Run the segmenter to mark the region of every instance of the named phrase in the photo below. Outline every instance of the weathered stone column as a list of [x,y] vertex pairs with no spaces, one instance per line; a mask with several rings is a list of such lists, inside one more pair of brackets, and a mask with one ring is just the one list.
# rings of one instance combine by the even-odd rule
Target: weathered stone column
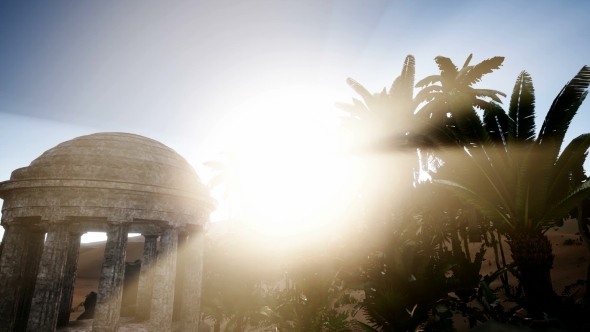
[[175,287],[174,306],[173,313],[173,321],[179,320],[181,316],[181,309],[182,297],[184,278],[184,271],[186,263],[186,250],[185,246],[188,236],[188,232],[179,233],[178,239],[177,254],[176,270]]
[[69,237],[69,243],[63,283],[61,302],[59,307],[58,320],[57,326],[64,326],[68,324],[70,317],[74,292],[74,287],[76,278],[80,244],[82,233],[78,232],[70,232]]
[[145,240],[142,260],[139,280],[138,283],[138,294],[136,304],[136,310],[135,319],[140,321],[149,319],[152,299],[152,293],[154,281],[154,272],[157,256],[157,239],[159,235],[151,235],[143,234]]
[[0,258],[0,331],[4,332],[13,331],[14,323],[16,315],[17,303],[19,295],[19,285],[21,281],[22,273],[24,266],[24,257],[26,249],[25,243],[27,232],[25,226],[14,224],[4,228],[5,232],[2,243],[3,245],[2,255]]
[[186,258],[184,285],[182,294],[183,298],[181,312],[182,326],[181,330],[184,332],[197,332],[199,327],[200,315],[201,291],[205,243],[205,232],[201,226],[190,233],[186,247]]
[[176,255],[178,236],[178,231],[173,228],[168,228],[163,231],[160,240],[160,249],[158,255],[155,271],[150,317],[151,331],[166,332],[171,331],[172,320],[174,300],[174,294],[176,271]]
[[93,332],[112,332],[117,331],[119,323],[121,300],[122,295],[128,233],[128,225],[114,225],[107,234],[107,239],[98,290],[97,301],[92,329]]
[[37,227],[29,227],[25,245],[26,247],[26,255],[20,290],[14,331],[26,331],[26,328],[37,278],[39,267],[44,246],[46,229]]
[[45,243],[42,254],[30,311],[26,331],[36,332],[51,331],[56,331],[58,308],[60,301],[63,282],[63,277],[64,269],[67,257],[68,242],[69,236],[67,223],[52,223],[49,227]]

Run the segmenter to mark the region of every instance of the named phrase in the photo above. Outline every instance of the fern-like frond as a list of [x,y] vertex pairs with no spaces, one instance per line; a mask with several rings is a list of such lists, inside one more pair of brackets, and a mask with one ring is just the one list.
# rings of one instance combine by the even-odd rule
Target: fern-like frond
[[522,71],[517,78],[510,100],[509,112],[509,116],[511,120],[508,134],[510,142],[532,142],[535,138],[535,101],[534,88],[531,77],[526,71]]
[[399,98],[401,99],[400,102],[406,103],[410,103],[413,97],[413,92],[415,76],[415,61],[414,56],[408,55],[405,59],[401,74],[400,75],[400,93]]
[[542,144],[546,139],[552,139],[558,142],[560,147],[564,136],[569,126],[579,107],[585,98],[587,94],[590,83],[590,66],[584,66],[572,80],[565,85],[553,102],[546,116],[543,124],[539,133],[538,145]]
[[456,78],[458,73],[458,69],[454,64],[449,58],[441,56],[437,56],[434,60],[436,62],[441,73],[440,76],[444,79],[450,82],[454,81]]
[[467,85],[471,85],[479,82],[484,75],[491,73],[495,70],[500,68],[504,60],[505,57],[497,56],[490,59],[485,60],[481,62],[476,65],[466,74],[462,83]]
[[573,179],[573,173],[577,170],[582,169],[590,146],[590,134],[582,134],[571,141],[560,155],[556,163],[555,164],[549,189],[548,197],[549,201],[555,201],[559,198],[564,196],[571,188]]
[[415,103],[427,102],[431,101],[435,96],[439,96],[441,94],[433,94],[433,92],[442,92],[442,86],[438,85],[429,85],[418,92],[415,98]]
[[417,82],[415,85],[416,88],[422,88],[434,83],[441,82],[441,76],[439,75],[431,75]]
[[499,95],[505,97],[507,95],[502,92],[496,90],[488,89],[475,89],[475,95],[478,97],[486,97],[490,98],[494,101],[501,104],[502,102],[498,96]]
[[464,68],[468,67],[471,60],[473,56],[473,54],[470,54],[466,60],[462,68]]
[[351,78],[347,78],[346,81],[349,86],[361,97],[366,105],[371,109],[374,103],[374,98],[372,94],[363,86],[355,80]]
[[590,198],[590,180],[582,183],[572,190],[564,197],[559,201],[548,209],[546,211],[540,219],[537,226],[538,228],[551,226],[554,222],[567,217],[570,211],[577,206],[585,199]]

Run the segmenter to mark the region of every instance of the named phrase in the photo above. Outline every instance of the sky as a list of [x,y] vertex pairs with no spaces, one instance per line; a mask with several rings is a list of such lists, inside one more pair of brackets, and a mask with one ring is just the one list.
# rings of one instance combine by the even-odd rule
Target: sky
[[[590,3],[583,1],[437,1],[327,0],[269,1],[0,1],[0,180],[8,180],[13,169],[26,166],[46,150],[68,139],[97,132],[116,131],[129,132],[153,138],[173,148],[187,159],[201,175],[207,171],[200,163],[218,157],[219,153],[233,144],[256,145],[267,153],[255,157],[264,158],[274,154],[273,135],[331,135],[335,127],[333,101],[350,101],[354,95],[344,81],[350,76],[375,93],[388,85],[399,74],[405,55],[412,54],[416,57],[417,79],[438,73],[433,58],[439,55],[450,57],[459,67],[470,53],[474,53],[473,64],[497,55],[506,57],[503,68],[487,77],[476,87],[497,89],[509,95],[519,71],[526,70],[532,75],[537,97],[537,114],[544,114],[561,88],[584,65],[590,64],[590,44],[588,40]],[[582,106],[570,129],[567,140],[590,130],[590,102]],[[293,204],[316,204],[334,192],[320,192],[301,201],[293,200]],[[270,215],[298,207],[279,202]],[[330,184],[339,183],[349,174],[343,171],[329,178]],[[287,185],[311,186],[304,177]],[[290,159],[293,154],[275,154],[274,159]],[[297,165],[308,172],[314,171],[305,162]],[[314,128],[302,124],[302,119],[313,124]],[[251,161],[252,173],[256,172],[255,161]],[[286,145],[295,146],[298,140],[292,140]],[[221,213],[213,219],[228,218]],[[258,171],[252,178],[265,176]],[[266,193],[277,189],[269,186]]]

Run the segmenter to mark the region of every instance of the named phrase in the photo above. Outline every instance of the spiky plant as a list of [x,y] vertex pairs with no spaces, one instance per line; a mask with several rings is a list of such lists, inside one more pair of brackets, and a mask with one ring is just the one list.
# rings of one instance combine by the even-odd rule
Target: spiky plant
[[481,109],[486,109],[490,106],[490,102],[486,99],[489,98],[498,103],[502,103],[498,96],[507,96],[503,93],[496,90],[472,88],[472,85],[480,81],[484,75],[488,74],[499,68],[502,64],[504,57],[497,56],[483,61],[475,65],[469,65],[473,55],[470,54],[460,71],[450,59],[442,56],[438,56],[434,59],[438,66],[440,71],[440,75],[432,75],[425,78],[416,83],[416,88],[423,88],[415,97],[416,106],[421,103],[428,102],[417,112],[424,117],[429,118],[435,122],[440,123],[447,119],[447,114],[452,112],[450,101],[454,96],[461,95],[468,98],[471,104]]
[[[507,235],[513,258],[519,270],[523,288],[529,304],[529,314],[541,318],[543,312],[555,312],[557,299],[551,283],[550,270],[553,265],[553,255],[550,242],[544,234],[546,230],[558,223],[585,198],[590,197],[590,182],[576,183],[572,182],[572,172],[582,167],[590,142],[590,134],[583,134],[571,141],[560,153],[566,131],[585,97],[590,83],[590,67],[584,66],[579,72],[558,94],[547,113],[539,133],[535,138],[534,115],[534,89],[529,75],[524,71],[518,77],[512,95],[508,115],[497,103],[489,103],[484,112],[483,122],[476,112],[471,99],[457,94],[448,100],[456,121],[456,128],[439,128],[438,134],[430,137],[441,146],[444,160],[451,162],[454,166],[454,172],[443,172],[435,176],[435,182],[445,186],[457,195],[477,208]],[[453,149],[449,142],[455,142]]]
[[415,58],[409,54],[405,59],[401,73],[394,81],[388,91],[384,88],[380,93],[373,94],[352,78],[347,78],[347,83],[362,99],[353,98],[352,104],[338,102],[334,105],[348,114],[340,119],[343,126],[351,130],[355,136],[355,149],[364,153],[390,151],[393,145],[399,147],[408,142],[395,135],[400,133],[405,134],[415,122],[413,118],[414,108],[413,93],[415,70]]
[[[354,142],[352,148],[352,152],[363,156],[367,174],[361,195],[363,204],[365,221],[373,225],[390,222],[392,210],[403,204],[400,193],[408,192],[413,180],[413,172],[418,166],[418,160],[415,153],[416,148],[409,145],[408,134],[417,130],[411,126],[417,123],[414,119],[414,110],[413,95],[415,68],[415,61],[413,55],[408,55],[405,59],[401,73],[394,81],[389,89],[383,88],[382,92],[372,94],[355,80],[348,78],[347,83],[363,100],[353,98],[353,104],[338,103],[334,105],[348,114],[342,117],[342,126],[352,131]],[[390,153],[393,149],[397,153]]]

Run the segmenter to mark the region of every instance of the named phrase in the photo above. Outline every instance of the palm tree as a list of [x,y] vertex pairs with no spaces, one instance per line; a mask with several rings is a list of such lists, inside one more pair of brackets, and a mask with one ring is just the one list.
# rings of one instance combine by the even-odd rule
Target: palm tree
[[363,100],[353,98],[353,104],[336,102],[335,106],[349,114],[341,118],[343,126],[351,130],[355,134],[356,146],[352,149],[356,152],[381,152],[389,150],[392,146],[401,147],[408,143],[394,134],[410,132],[410,126],[416,122],[412,120],[414,111],[413,90],[415,71],[415,58],[409,54],[405,59],[401,73],[394,81],[388,91],[384,87],[381,93],[371,94],[366,88],[352,78],[347,79],[348,84]]
[[[342,117],[342,125],[354,134],[355,144],[351,149],[353,153],[363,155],[366,167],[366,180],[362,191],[365,220],[375,223],[387,222],[393,208],[392,203],[401,199],[394,197],[396,192],[406,191],[412,184],[414,173],[418,167],[418,159],[415,154],[416,149],[408,143],[413,141],[408,139],[413,132],[417,132],[418,128],[412,127],[415,123],[414,116],[413,90],[415,71],[415,61],[413,55],[408,55],[405,59],[401,73],[394,81],[388,91],[385,87],[381,93],[372,94],[355,80],[348,78],[347,83],[363,100],[353,98],[353,104],[341,103],[336,103],[335,106],[346,112],[347,116]],[[396,155],[388,153],[392,150],[396,150]]]
[[438,66],[440,71],[440,75],[432,75],[425,78],[416,83],[416,88],[423,88],[415,97],[416,106],[422,103],[427,102],[417,113],[424,118],[428,118],[438,124],[447,123],[448,114],[452,112],[450,103],[450,99],[457,95],[462,95],[468,97],[472,105],[482,109],[486,109],[490,106],[490,102],[483,98],[490,98],[497,103],[501,103],[498,95],[506,97],[506,95],[500,91],[487,89],[476,89],[471,86],[480,81],[483,76],[490,73],[499,68],[504,60],[504,57],[497,56],[483,61],[473,66],[469,65],[472,58],[472,54],[470,54],[460,71],[449,58],[439,56],[434,59]]
[[[590,142],[590,134],[583,134],[571,141],[560,154],[565,134],[576,112],[586,96],[590,80],[590,67],[584,66],[574,78],[564,86],[549,109],[538,135],[535,138],[534,115],[534,89],[529,75],[525,72],[520,73],[513,90],[508,115],[498,104],[491,102],[486,106],[482,121],[475,111],[473,101],[469,96],[453,95],[448,98],[450,108],[455,116],[456,128],[438,128],[438,134],[430,137],[442,148],[443,160],[451,162],[454,167],[453,171],[436,174],[434,182],[445,186],[461,198],[473,205],[504,232],[508,239],[514,261],[518,267],[520,278],[529,306],[529,314],[537,318],[542,316],[542,312],[554,313],[557,308],[557,299],[551,283],[550,270],[553,264],[552,245],[543,233],[551,227],[561,222],[564,217],[585,198],[590,197],[590,181],[574,183],[571,172],[582,167]],[[454,149],[447,142],[455,142]]]

